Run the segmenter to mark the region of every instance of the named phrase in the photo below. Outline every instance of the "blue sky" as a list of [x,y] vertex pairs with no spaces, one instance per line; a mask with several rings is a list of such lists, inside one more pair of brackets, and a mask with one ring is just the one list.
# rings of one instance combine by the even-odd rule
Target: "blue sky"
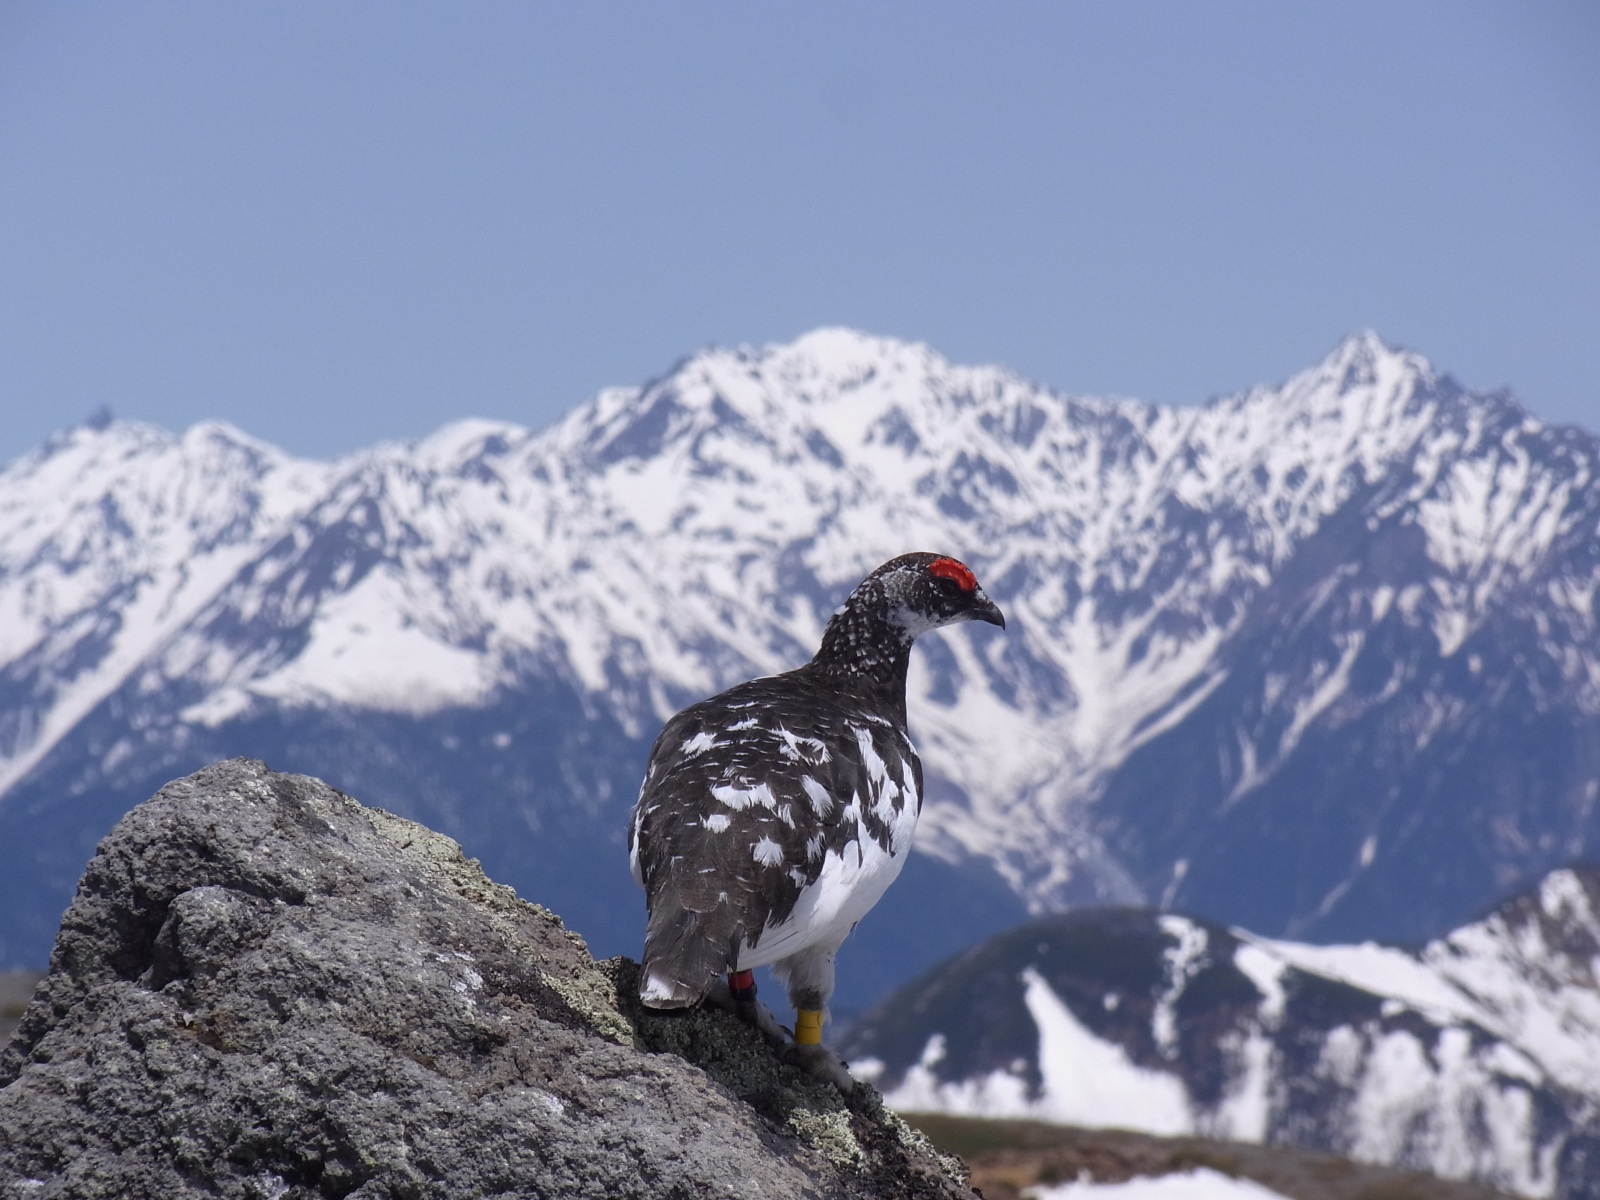
[[0,459],[101,406],[172,428],[217,415],[297,453],[325,456],[475,414],[541,425],[603,385],[642,382],[700,346],[786,340],[824,323],[927,341],[959,362],[1000,362],[1059,389],[1184,403],[1292,373],[1360,326],[1420,350],[1471,387],[1509,386],[1541,417],[1600,428],[1600,6],[1589,3],[971,3],[304,3],[240,4],[9,0],[0,7]]

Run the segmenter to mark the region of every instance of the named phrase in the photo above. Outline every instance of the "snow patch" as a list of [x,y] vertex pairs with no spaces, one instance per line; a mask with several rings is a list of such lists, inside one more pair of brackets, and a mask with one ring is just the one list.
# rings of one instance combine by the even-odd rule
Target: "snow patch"
[[1205,1167],[1186,1172],[1168,1174],[1154,1177],[1138,1176],[1126,1181],[1101,1183],[1082,1181],[1029,1188],[1025,1194],[1035,1200],[1288,1200],[1283,1195],[1249,1179],[1232,1177]]
[[1165,1134],[1191,1133],[1193,1125],[1184,1086],[1175,1076],[1133,1064],[1120,1046],[1099,1038],[1078,1021],[1035,968],[1023,971],[1024,1001],[1039,1033],[1038,1067],[1044,1083],[1036,1096],[1029,1096],[1026,1077],[1016,1072],[996,1071],[979,1079],[950,1082],[939,1080],[931,1068],[940,1060],[930,1056],[934,1043],[898,1086],[883,1097],[889,1106],[906,1111],[939,1111],[962,1115],[1027,1118],[1098,1128],[1130,1128]]

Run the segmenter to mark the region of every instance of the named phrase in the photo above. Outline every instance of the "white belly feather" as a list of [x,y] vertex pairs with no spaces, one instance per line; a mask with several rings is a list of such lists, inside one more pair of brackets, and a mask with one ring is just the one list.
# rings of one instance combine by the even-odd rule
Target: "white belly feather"
[[[909,769],[903,773],[905,785],[898,813],[891,802],[900,791],[874,753],[871,758],[875,811],[889,826],[889,851],[864,832],[839,851],[828,851],[817,880],[803,888],[794,908],[784,920],[765,927],[754,948],[746,940],[738,955],[738,970],[768,965],[813,947],[836,948],[862,918],[878,901],[906,864],[921,805]],[[859,805],[860,797],[853,797],[851,807]]]

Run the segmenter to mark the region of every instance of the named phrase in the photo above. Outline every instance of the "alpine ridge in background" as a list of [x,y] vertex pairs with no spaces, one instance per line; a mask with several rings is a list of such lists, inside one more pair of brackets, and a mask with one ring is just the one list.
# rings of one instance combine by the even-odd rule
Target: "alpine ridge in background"
[[561,912],[601,953],[637,952],[641,907],[627,869],[626,820],[654,735],[677,709],[743,680],[800,665],[854,581],[908,544],[938,546],[973,566],[1009,619],[1004,640],[953,628],[912,656],[908,720],[927,774],[917,849],[901,880],[843,948],[839,1008],[860,1007],[937,959],[1025,917],[1088,902],[1161,905],[1295,942],[1438,938],[1565,863],[1597,856],[1600,654],[1592,605],[1600,575],[1600,442],[1587,430],[1542,426],[1506,395],[1467,392],[1417,355],[1359,333],[1290,381],[1184,409],[1056,394],[998,368],[953,366],[928,348],[826,328],[779,347],[701,352],[646,386],[606,390],[542,432],[475,420],[328,463],[296,460],[219,423],[173,433],[103,419],[63,432],[0,472],[0,959],[37,966],[94,843],[130,805],[170,778],[234,753],[320,776],[456,836],[498,877]]
[[1114,907],[1051,915],[1003,933],[923,973],[855,1024],[840,1047],[860,1075],[875,1080],[891,1107],[1304,1146],[1489,1184],[1523,1196],[1590,1200],[1600,1184],[1600,867],[1560,869],[1487,916],[1413,950],[1375,945],[1313,945],[1265,938],[1176,913]]

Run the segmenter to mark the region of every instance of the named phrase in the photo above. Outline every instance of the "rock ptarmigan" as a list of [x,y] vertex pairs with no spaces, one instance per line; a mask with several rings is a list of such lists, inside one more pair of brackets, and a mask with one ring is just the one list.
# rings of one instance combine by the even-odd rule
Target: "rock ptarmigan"
[[1004,618],[965,565],[947,556],[915,552],[895,558],[874,570],[833,614],[814,659],[793,671],[744,683],[680,711],[663,729],[654,746],[629,830],[632,875],[646,890],[649,916],[639,994],[647,1007],[676,1008],[699,1004],[726,973],[734,998],[754,1002],[753,968],[771,964],[797,1011],[795,1041],[803,1046],[820,1044],[824,1005],[834,986],[834,958],[842,941],[898,874],[907,857],[922,800],[921,765],[907,734],[905,688],[911,643],[920,633],[959,621],[980,620],[1004,627]]

